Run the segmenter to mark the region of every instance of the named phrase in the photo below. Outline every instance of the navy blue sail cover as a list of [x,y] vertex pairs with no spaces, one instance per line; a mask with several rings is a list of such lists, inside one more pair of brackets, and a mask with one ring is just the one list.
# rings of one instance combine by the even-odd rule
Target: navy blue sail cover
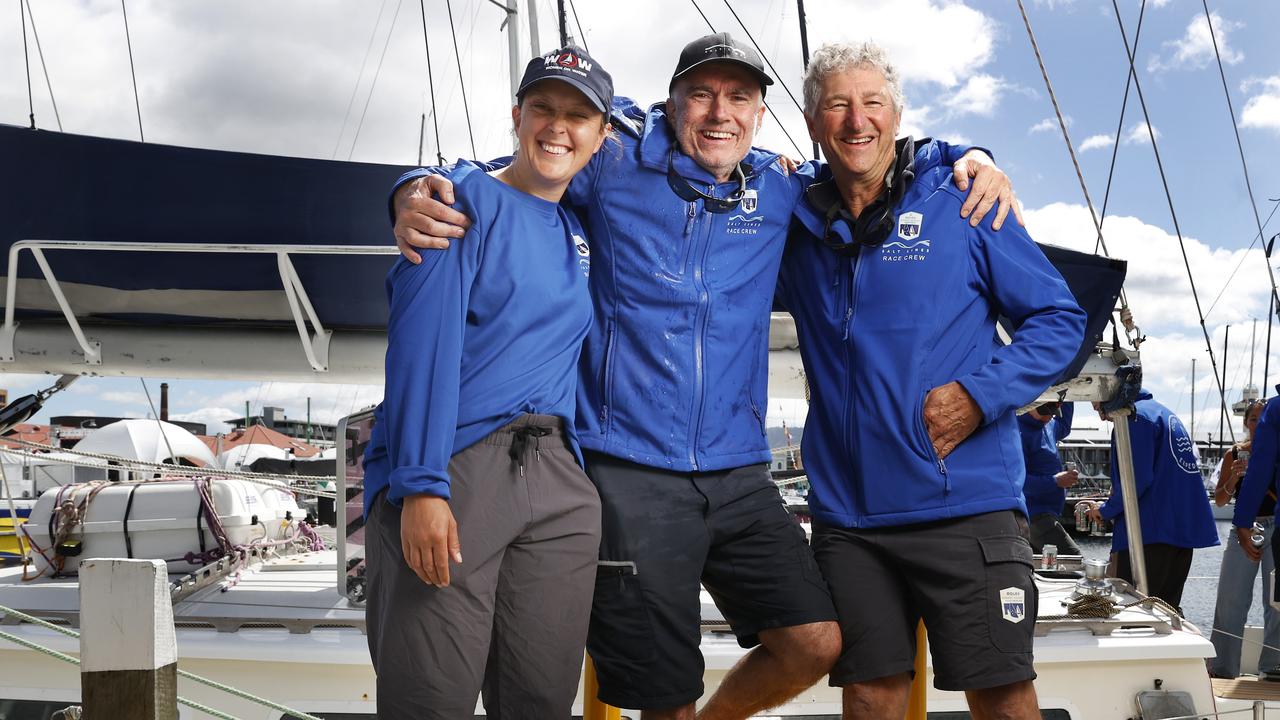
[[[295,158],[186,148],[91,137],[0,125],[0,249],[7,274],[8,247],[22,239],[178,243],[389,246],[393,242],[386,210],[387,192],[406,167]],[[280,291],[282,285],[274,254],[150,253],[58,250],[45,253],[58,281],[133,291],[159,289],[240,291]],[[333,328],[385,328],[387,309],[383,281],[395,255],[294,255],[290,257],[323,325]],[[75,307],[80,318],[164,324],[183,320],[170,315],[94,316],[92,308]],[[29,252],[22,252],[19,262],[20,278],[42,278]],[[23,311],[20,297],[19,317],[49,314]],[[228,315],[212,322],[241,322]]]

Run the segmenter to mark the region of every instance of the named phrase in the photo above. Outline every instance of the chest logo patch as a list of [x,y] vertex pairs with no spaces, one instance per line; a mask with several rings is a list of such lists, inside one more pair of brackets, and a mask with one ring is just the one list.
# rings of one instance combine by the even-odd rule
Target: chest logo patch
[[914,240],[920,236],[923,219],[923,214],[916,212],[908,212],[900,215],[898,219],[897,230],[897,234],[899,238],[905,241],[910,241]]
[[572,234],[572,241],[575,249],[579,257],[578,264],[581,271],[585,277],[589,277],[590,267],[590,255],[589,246],[584,237],[577,234]]
[[743,211],[748,214],[756,212],[758,205],[758,191],[755,189],[747,189],[743,196],[740,205]]
[[1002,617],[1007,621],[1013,623],[1020,623],[1026,616],[1025,590],[1015,587],[1010,587],[1000,590],[999,597]]

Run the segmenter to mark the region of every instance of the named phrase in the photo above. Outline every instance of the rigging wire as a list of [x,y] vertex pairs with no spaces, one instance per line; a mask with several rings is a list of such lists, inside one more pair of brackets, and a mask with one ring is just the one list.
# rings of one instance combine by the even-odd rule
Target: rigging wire
[[36,129],[34,114],[33,96],[31,86],[29,60],[29,53],[27,44],[26,21],[26,15],[21,0],[19,0],[19,6],[23,39],[24,60],[26,67],[26,75],[29,103],[29,111],[30,129]]
[[140,110],[140,104],[133,56],[131,44],[131,40],[127,18],[126,0],[121,0],[122,10],[129,58],[134,97],[140,136],[140,141],[145,142],[145,138]]
[[[424,0],[419,0],[422,22],[424,46],[427,64],[427,71],[432,111],[432,118],[436,142],[436,153],[438,166],[443,166],[445,159],[441,150],[438,117],[436,110],[436,99],[427,28],[425,14],[425,5]],[[421,150],[419,156],[419,164],[421,164]]]
[[[1097,239],[1105,255],[1110,256],[1102,230],[1101,222],[1095,209],[1081,170],[1075,150],[1067,129],[1066,123],[1049,78],[1045,65],[1022,0],[1017,0],[1018,6],[1062,133],[1078,180],[1097,233]],[[1127,339],[1134,348],[1138,347],[1143,339],[1132,319],[1132,314],[1128,305],[1126,292],[1122,289],[1120,293],[1120,315]]]
[[[1253,249],[1258,243],[1261,238],[1261,234],[1253,237],[1251,244],[1245,250],[1237,264],[1224,283],[1222,288],[1211,304],[1206,312],[1206,317],[1211,315],[1218,302],[1230,287],[1234,277],[1242,266],[1245,260],[1248,256],[1248,251]],[[1280,206],[1280,201],[1273,201],[1273,206],[1271,212],[1262,224],[1264,231]],[[1264,245],[1264,256],[1267,251]]]
[[386,5],[387,0],[382,0],[377,18],[371,31],[364,56],[348,104],[334,149],[331,155],[331,159],[337,158],[342,138],[355,101],[364,71],[371,53],[374,42]]
[[580,20],[576,6],[573,0],[568,0],[569,6],[574,18],[574,22],[578,32],[577,41],[581,43],[581,47],[589,53],[590,53],[589,47],[587,46],[585,34],[580,23]]
[[26,11],[31,20],[31,26],[42,68],[59,131],[61,132],[63,129],[58,108],[49,77],[48,68],[43,55],[42,48],[33,14],[29,0],[24,0],[26,7]]
[[[1135,87],[1143,113],[1157,166],[1184,262],[1198,318],[1206,344],[1216,382],[1219,390],[1220,404],[1224,412],[1226,407],[1225,391],[1222,379],[1218,377],[1217,360],[1214,352],[1196,288],[1194,277],[1186,251],[1184,238],[1181,232],[1159,151],[1157,141],[1135,66],[1135,57],[1131,50],[1118,5],[1117,0],[1112,0],[1115,15],[1125,48]],[[1228,427],[1231,431],[1231,441],[1235,442],[1234,428]],[[1020,7],[1023,0],[1018,0]]]
[[363,109],[353,137],[352,143],[347,156],[348,161],[352,158],[373,95],[376,89],[376,84],[380,74],[385,58],[403,2],[403,0],[398,0],[397,5],[390,24],[379,59]]
[[[791,143],[797,154],[797,157],[804,157],[804,153],[798,145],[767,101],[762,101],[772,118],[773,117],[779,128]],[[690,0],[696,10],[713,33],[718,32],[699,6],[696,0]]]
[[763,49],[756,41],[745,24],[730,4],[728,0],[723,0],[725,5],[744,32],[750,41],[774,75],[801,114],[804,115],[804,108],[794,95],[781,74],[774,67]]
[[446,4],[454,50],[462,96],[466,121],[471,148],[471,156],[476,157],[477,155],[466,93],[466,87],[461,64],[460,55],[458,49],[457,38],[451,6],[451,0],[446,0]]
[[[1259,238],[1263,236],[1263,225],[1259,217],[1258,209],[1251,183],[1247,164],[1222,61],[1212,23],[1212,19],[1207,4],[1207,0],[1202,0],[1206,21],[1213,47],[1235,138],[1250,202],[1250,206],[1257,226]],[[1268,315],[1269,326],[1273,319],[1275,307],[1280,304],[1280,293],[1278,293],[1274,271],[1270,264],[1270,249],[1264,245],[1264,263],[1267,267],[1272,293],[1271,311]],[[1264,387],[1266,383],[1266,369],[1264,369]]]
[[[1119,118],[1113,144],[1113,151],[1110,162],[1107,181],[1101,211],[1100,224],[1105,222],[1120,143],[1130,90],[1132,85],[1133,75],[1132,70],[1126,74],[1126,84]],[[1145,11],[1146,0],[1142,0],[1133,43],[1134,50],[1136,51],[1142,27]],[[1098,240],[1095,244],[1094,254],[1097,254],[1101,240],[1100,234]]]

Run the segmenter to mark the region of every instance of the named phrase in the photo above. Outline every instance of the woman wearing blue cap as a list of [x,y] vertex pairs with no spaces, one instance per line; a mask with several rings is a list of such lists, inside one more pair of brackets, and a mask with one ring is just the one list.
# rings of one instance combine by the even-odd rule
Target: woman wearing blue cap
[[463,240],[415,265],[401,258],[388,275],[389,318],[385,392],[366,459],[368,640],[377,678],[379,718],[470,718],[481,690],[488,715],[506,718],[568,718],[577,687],[595,578],[601,509],[595,488],[583,471],[573,427],[578,356],[593,315],[587,284],[589,249],[576,218],[557,204],[574,175],[585,166],[606,139],[613,84],[608,74],[584,52],[570,46],[529,62],[512,113],[519,148],[511,165],[492,174],[463,161],[449,174],[458,202],[475,221]]

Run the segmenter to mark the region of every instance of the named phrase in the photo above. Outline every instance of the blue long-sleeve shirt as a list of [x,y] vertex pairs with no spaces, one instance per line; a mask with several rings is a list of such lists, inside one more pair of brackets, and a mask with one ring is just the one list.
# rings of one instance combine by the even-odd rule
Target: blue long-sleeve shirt
[[1022,444],[1026,473],[1023,490],[1029,517],[1047,513],[1058,515],[1063,511],[1066,498],[1066,490],[1058,485],[1055,476],[1064,469],[1056,446],[1071,433],[1074,413],[1074,403],[1064,403],[1061,407],[1061,416],[1050,419],[1047,423],[1042,423],[1026,414],[1019,416],[1018,423]]
[[454,186],[459,209],[474,220],[464,239],[443,251],[424,253],[420,266],[401,258],[387,275],[390,312],[384,400],[377,411],[375,430],[365,457],[365,508],[386,487],[388,500],[397,504],[414,493],[450,498],[449,459],[525,412],[559,416],[572,438],[578,357],[593,314],[588,291],[589,249],[575,217],[558,205],[516,190],[468,163],[461,163],[448,175]]
[[1280,402],[1274,399],[1266,404],[1253,435],[1248,469],[1238,488],[1233,519],[1233,526],[1248,528],[1252,526],[1257,517],[1265,496],[1274,487],[1280,441]]
[[[1129,424],[1136,492],[1138,499],[1143,544],[1165,544],[1185,548],[1202,548],[1219,544],[1216,527],[1200,473],[1198,458],[1188,431],[1178,417],[1144,390],[1139,395],[1133,414],[1124,420]],[[1112,495],[1100,509],[1101,516],[1114,522],[1112,551],[1128,550],[1128,528],[1120,516],[1124,513],[1123,496],[1113,431],[1111,461]]]

